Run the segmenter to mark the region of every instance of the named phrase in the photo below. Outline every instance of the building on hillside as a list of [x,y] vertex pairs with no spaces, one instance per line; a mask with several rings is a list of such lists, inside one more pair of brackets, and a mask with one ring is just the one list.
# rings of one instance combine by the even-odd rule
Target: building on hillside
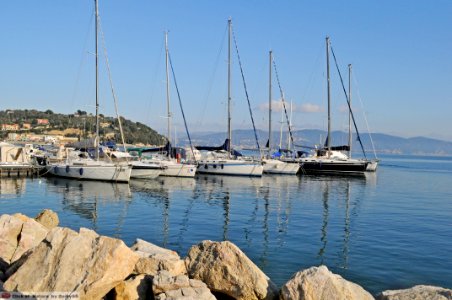
[[17,124],[2,124],[1,126],[1,130],[4,131],[12,131],[19,130],[19,125]]
[[31,129],[31,124],[29,123],[23,123],[22,125],[22,129],[27,130]]
[[47,119],[38,119],[36,120],[38,125],[49,125],[49,120]]

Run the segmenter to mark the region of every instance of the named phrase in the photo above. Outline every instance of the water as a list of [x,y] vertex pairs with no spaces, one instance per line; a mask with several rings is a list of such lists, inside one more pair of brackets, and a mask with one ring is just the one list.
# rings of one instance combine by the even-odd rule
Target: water
[[190,247],[206,239],[218,241],[229,240],[237,245],[279,286],[286,282],[296,271],[325,263],[331,271],[361,285],[374,294],[387,289],[405,288],[418,284],[429,284],[452,288],[452,158],[401,156],[385,156],[378,171],[365,177],[325,177],[267,176],[255,178],[201,176],[195,179],[163,178],[147,181],[132,181],[129,185],[65,180],[55,178],[21,179],[1,179],[0,184],[0,210],[1,214],[19,212],[34,216],[46,207],[59,213],[61,226],[67,226],[76,230],[80,227],[92,228],[101,234],[121,238],[130,246],[137,237],[174,250],[184,257]]

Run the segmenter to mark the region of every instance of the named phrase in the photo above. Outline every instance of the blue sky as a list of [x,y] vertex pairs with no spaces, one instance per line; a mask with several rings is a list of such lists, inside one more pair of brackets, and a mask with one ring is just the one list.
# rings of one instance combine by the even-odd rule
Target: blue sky
[[[428,1],[216,1],[138,1],[100,0],[99,7],[114,87],[119,101],[120,114],[130,119],[148,124],[162,133],[166,133],[165,72],[163,42],[165,30],[169,30],[169,46],[190,131],[226,131],[227,18],[231,17],[241,57],[255,120],[259,128],[266,129],[268,120],[268,50],[273,50],[285,98],[293,103],[293,124],[296,129],[315,128],[326,129],[325,36],[330,36],[343,76],[347,76],[347,64],[352,63],[355,77],[353,93],[354,109],[361,131],[367,131],[362,115],[366,114],[371,131],[408,137],[426,136],[452,140],[452,88],[452,2],[448,0]],[[55,1],[16,0],[0,2],[0,109],[50,109],[56,112],[70,113],[80,109],[94,113],[93,0]],[[234,56],[233,69],[233,129],[252,128],[237,61]],[[332,68],[333,129],[346,130],[345,102],[336,73]],[[107,115],[115,114],[104,60],[101,56],[101,112]],[[176,131],[183,130],[175,91],[172,87],[171,95]],[[276,102],[280,98],[275,78],[273,84],[273,97]],[[279,127],[280,112],[275,111],[273,128]]]

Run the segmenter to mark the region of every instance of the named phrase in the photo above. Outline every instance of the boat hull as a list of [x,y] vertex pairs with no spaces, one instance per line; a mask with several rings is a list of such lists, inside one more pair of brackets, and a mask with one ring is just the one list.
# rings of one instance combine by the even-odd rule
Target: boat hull
[[228,160],[209,160],[205,161],[198,161],[197,173],[202,174],[228,175],[231,176],[253,176],[257,177],[262,176],[263,171],[263,167],[261,163],[252,161]]
[[316,159],[306,159],[301,161],[300,166],[300,170],[301,174],[327,174],[350,175],[356,175],[363,174],[366,170],[369,163],[368,161],[358,160],[343,160],[345,161],[338,160]]
[[162,161],[162,163],[166,168],[162,171],[160,175],[162,176],[177,177],[189,177],[193,178],[196,174],[196,166],[191,164],[174,163],[170,164],[166,164],[166,166]]
[[299,162],[295,161],[291,162],[287,162],[279,160],[273,159],[264,159],[263,162],[263,172],[269,174],[275,174],[292,175],[296,175],[300,168],[300,166]]
[[132,170],[132,166],[128,165],[117,165],[113,164],[109,165],[74,165],[54,164],[46,166],[47,173],[53,176],[83,180],[111,181],[114,182],[129,182]]

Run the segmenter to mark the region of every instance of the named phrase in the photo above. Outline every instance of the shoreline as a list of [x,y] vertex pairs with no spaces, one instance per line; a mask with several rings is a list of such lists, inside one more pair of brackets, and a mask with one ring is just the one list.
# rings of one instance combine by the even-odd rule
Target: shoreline
[[34,219],[21,214],[0,216],[0,288],[15,295],[37,295],[44,293],[67,292],[60,297],[87,299],[101,299],[105,297],[109,299],[197,299],[376,299],[413,299],[414,295],[426,299],[438,295],[444,299],[452,299],[452,290],[429,286],[416,286],[410,289],[394,291],[383,291],[373,296],[360,286],[329,271],[326,266],[315,266],[295,273],[289,281],[278,288],[237,246],[230,242],[203,241],[191,247],[186,256],[182,258],[174,251],[160,247],[139,239],[129,248],[122,240],[99,235],[91,229],[82,228],[77,232],[69,228],[59,227],[58,215],[50,210],[44,210]]

